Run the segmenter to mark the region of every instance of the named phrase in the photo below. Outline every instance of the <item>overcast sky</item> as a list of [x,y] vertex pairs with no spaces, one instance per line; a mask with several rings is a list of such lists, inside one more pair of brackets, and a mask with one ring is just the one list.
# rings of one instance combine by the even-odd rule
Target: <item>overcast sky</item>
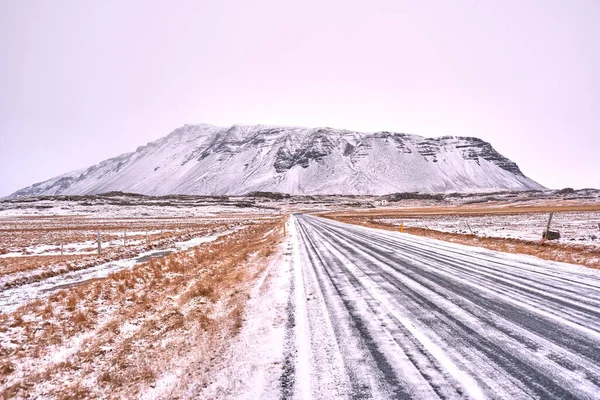
[[66,1],[0,0],[0,196],[68,171],[89,166],[159,138],[185,123],[294,125],[311,127],[326,126],[363,131],[389,130],[433,137],[447,135],[476,136],[490,142],[497,150],[517,163],[526,175],[549,187],[600,187],[600,0],[440,1],[315,1],[311,0],[203,1]]

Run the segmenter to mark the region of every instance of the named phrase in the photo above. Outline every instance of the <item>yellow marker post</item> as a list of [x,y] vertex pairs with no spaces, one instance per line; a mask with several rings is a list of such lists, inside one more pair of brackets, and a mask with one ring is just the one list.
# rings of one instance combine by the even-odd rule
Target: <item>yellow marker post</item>
[[283,229],[283,233],[285,237],[286,235],[286,225],[284,222]]
[[401,224],[400,228],[400,232],[404,232],[404,224]]

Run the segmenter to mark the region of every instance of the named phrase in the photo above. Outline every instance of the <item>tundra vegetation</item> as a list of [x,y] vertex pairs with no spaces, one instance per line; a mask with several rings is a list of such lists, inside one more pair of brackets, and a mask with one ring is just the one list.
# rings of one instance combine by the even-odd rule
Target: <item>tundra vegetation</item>
[[[251,288],[264,271],[282,236],[281,218],[255,219],[237,220],[238,228],[212,241],[139,264],[112,274],[105,279],[97,279],[53,293],[0,316],[0,392],[3,398],[24,397],[78,398],[85,397],[101,397],[130,398],[153,386],[159,378],[175,369],[183,369],[181,384],[204,385],[219,354],[224,351],[243,326],[245,307]],[[149,244],[158,244],[169,235],[171,241],[226,229],[236,223],[208,221],[204,224],[181,221],[186,228],[181,231],[157,234]],[[40,256],[22,258],[30,260],[15,267],[5,261],[18,257],[4,258],[1,269],[5,276],[16,270],[27,271],[31,264],[39,266]],[[101,256],[90,256],[86,262],[95,262],[94,258],[119,258],[121,249]],[[60,256],[50,256],[46,263],[70,263],[75,258],[59,261]],[[71,239],[89,239],[85,234],[80,238],[70,229]]]

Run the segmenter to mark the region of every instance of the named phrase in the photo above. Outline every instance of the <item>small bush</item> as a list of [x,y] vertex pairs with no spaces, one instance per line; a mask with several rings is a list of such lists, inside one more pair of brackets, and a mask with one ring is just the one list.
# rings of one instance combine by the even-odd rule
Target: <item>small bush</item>
[[575,192],[576,191],[572,188],[564,188],[562,189],[557,191],[557,194],[563,195],[564,194],[574,194]]
[[70,320],[74,327],[81,327],[87,324],[88,323],[88,319],[87,315],[83,312],[79,311],[73,315]]
[[277,192],[271,192],[253,191],[255,192],[251,192],[246,196],[251,197],[256,197],[267,198],[275,200],[279,200],[286,199],[291,197],[290,194]]
[[243,326],[244,318],[244,311],[242,307],[238,306],[232,310],[230,314],[230,315],[234,322],[233,328],[234,330],[234,334],[238,334]]
[[74,311],[77,305],[78,301],[77,296],[74,294],[67,299],[66,306],[65,306],[68,311]]
[[184,295],[189,299],[199,297],[203,297],[209,299],[213,299],[216,293],[215,292],[212,284],[206,281],[199,281],[191,287],[189,291]]
[[402,193],[396,193],[388,195],[388,201],[395,202],[407,199],[432,200],[436,200],[439,201],[444,200],[444,195],[442,194],[418,193],[420,192],[406,192]]
[[10,375],[13,371],[14,373],[14,366],[11,362],[7,361],[0,364],[0,375],[5,376]]
[[20,314],[16,314],[13,319],[12,327],[23,327],[25,324],[25,322],[22,315]]

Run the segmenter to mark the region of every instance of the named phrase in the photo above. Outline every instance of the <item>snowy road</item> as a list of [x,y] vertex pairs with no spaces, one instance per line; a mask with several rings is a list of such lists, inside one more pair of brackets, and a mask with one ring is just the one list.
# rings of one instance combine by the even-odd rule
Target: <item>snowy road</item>
[[432,240],[405,234],[353,226],[306,215],[295,215],[289,223],[290,250],[293,266],[284,375],[280,379],[283,398],[396,398],[401,399],[470,398],[541,399],[600,398],[600,274],[595,270]]

